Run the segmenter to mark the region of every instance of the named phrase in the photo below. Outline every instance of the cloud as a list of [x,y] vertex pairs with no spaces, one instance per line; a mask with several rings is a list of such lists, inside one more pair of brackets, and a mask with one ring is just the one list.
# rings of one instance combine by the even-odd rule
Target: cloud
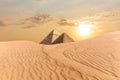
[[120,29],[120,9],[116,10],[108,11],[102,11],[104,12],[97,13],[91,16],[84,17],[80,20],[83,21],[87,21],[95,24],[96,25],[96,29],[99,30],[100,30],[104,31],[102,30],[107,31],[111,31]]
[[37,26],[37,25],[41,25],[49,23],[54,21],[55,23],[57,20],[58,19],[54,17],[47,14],[38,14],[36,15],[25,19],[18,25],[24,25],[23,29],[24,28],[33,28]]
[[88,16],[83,18],[83,20],[85,20],[93,22],[102,23],[106,23],[110,24],[114,23],[118,24],[116,23],[120,23],[120,10],[115,10],[111,11],[106,11],[99,13],[96,14],[92,16]]
[[29,18],[25,19],[25,22],[29,22],[39,24],[49,22],[53,20],[54,18],[52,16],[45,14],[38,14],[34,16]]
[[62,19],[57,23],[61,26],[76,26],[76,23],[70,20],[64,19]]
[[6,26],[5,25],[3,21],[0,21],[0,27]]
[[23,28],[27,29],[28,28],[33,28],[39,25],[39,26],[44,24],[48,24],[48,25],[52,23],[52,25],[57,25],[65,27],[66,26],[73,27],[77,25],[75,21],[70,19],[62,19],[55,17],[52,16],[47,14],[38,14],[32,17],[30,17],[22,21],[21,25],[25,25],[24,26]]

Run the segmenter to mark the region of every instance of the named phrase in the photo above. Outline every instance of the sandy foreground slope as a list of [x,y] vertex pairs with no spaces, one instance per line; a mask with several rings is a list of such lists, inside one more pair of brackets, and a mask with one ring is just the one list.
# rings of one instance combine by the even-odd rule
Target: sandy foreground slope
[[22,41],[4,42],[0,42],[0,80],[120,80],[120,32],[113,32],[97,38],[96,38],[79,42],[62,44],[45,46],[46,45],[40,45],[36,43],[29,41]]

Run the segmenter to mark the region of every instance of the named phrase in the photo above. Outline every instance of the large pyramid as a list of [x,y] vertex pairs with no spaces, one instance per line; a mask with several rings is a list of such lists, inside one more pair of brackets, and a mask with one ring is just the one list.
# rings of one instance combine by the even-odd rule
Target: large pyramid
[[56,38],[60,36],[60,35],[56,30],[52,30],[40,43],[41,44],[52,44],[52,43]]
[[60,35],[52,44],[64,43],[69,42],[73,42],[74,40],[69,36],[65,33],[64,33]]

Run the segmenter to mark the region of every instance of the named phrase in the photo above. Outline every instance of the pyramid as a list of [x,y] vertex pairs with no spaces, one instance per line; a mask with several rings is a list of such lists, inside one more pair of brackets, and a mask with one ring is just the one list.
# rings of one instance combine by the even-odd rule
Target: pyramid
[[60,35],[56,30],[52,30],[40,43],[41,44],[50,44]]
[[55,30],[54,29],[52,39],[51,43],[55,41],[60,35],[60,33],[59,33]]
[[52,44],[64,43],[69,42],[73,42],[74,40],[69,36],[65,33],[64,33],[60,35]]

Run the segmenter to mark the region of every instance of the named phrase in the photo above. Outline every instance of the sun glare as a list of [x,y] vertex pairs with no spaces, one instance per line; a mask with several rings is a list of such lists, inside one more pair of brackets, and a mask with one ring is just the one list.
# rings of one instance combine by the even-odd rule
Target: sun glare
[[92,29],[94,25],[88,23],[82,22],[81,22],[77,28],[78,33],[80,36],[85,37],[91,35],[91,34],[93,30],[94,29]]

